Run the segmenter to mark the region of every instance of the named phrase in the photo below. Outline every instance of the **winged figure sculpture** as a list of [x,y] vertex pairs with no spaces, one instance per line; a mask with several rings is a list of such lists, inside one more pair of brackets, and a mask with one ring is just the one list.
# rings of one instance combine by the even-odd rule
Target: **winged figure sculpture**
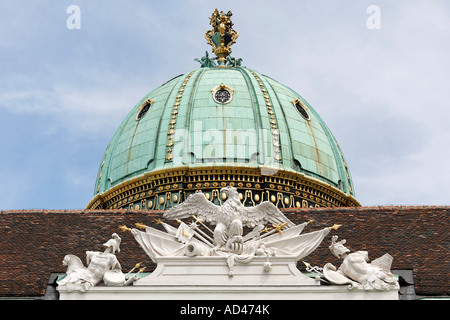
[[194,215],[202,221],[216,226],[214,230],[214,245],[218,248],[226,247],[229,248],[234,244],[238,244],[239,248],[243,242],[243,226],[254,228],[269,223],[275,224],[284,223],[289,227],[295,226],[275,205],[268,201],[265,201],[258,205],[253,207],[245,207],[240,201],[237,190],[233,186],[228,186],[219,190],[227,194],[227,200],[221,205],[217,205],[208,200],[203,193],[196,193],[187,198],[185,201],[165,212],[163,217],[169,219],[182,219],[191,217]]

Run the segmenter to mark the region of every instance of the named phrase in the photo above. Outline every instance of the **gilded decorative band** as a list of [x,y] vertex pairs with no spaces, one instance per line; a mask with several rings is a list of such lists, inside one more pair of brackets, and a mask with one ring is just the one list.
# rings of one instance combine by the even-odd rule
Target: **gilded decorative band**
[[264,168],[258,167],[224,166],[207,166],[191,167],[184,166],[150,172],[122,183],[93,198],[86,209],[142,209],[165,210],[181,202],[194,192],[203,192],[207,198],[218,204],[225,200],[220,192],[221,188],[228,185],[234,186],[240,194],[241,199],[245,205],[255,205],[264,201],[269,200],[281,208],[316,207],[338,207],[361,206],[355,198],[346,194],[337,188],[317,179],[310,177],[298,172],[279,170],[272,175],[260,174]]

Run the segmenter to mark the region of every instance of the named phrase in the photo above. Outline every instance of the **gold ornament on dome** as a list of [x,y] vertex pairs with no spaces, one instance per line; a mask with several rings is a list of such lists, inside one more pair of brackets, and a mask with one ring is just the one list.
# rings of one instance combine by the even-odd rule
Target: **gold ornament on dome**
[[236,41],[239,35],[237,31],[233,29],[233,23],[231,20],[232,13],[233,12],[229,11],[225,14],[222,10],[220,14],[216,8],[210,19],[210,24],[214,29],[206,31],[205,36],[208,44],[212,46],[212,51],[217,57],[219,66],[224,66],[226,62],[226,58],[230,55],[231,51],[231,47]]

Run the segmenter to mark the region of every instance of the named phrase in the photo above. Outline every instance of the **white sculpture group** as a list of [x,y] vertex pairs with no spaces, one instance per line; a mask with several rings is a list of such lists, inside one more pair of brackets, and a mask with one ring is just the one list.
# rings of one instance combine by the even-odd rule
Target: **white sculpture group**
[[323,269],[323,277],[332,284],[341,285],[348,285],[350,289],[357,288],[367,290],[386,290],[399,289],[399,285],[397,280],[390,270],[393,258],[387,253],[381,257],[369,263],[368,251],[358,251],[351,254],[349,249],[344,246],[346,240],[337,241],[338,236],[332,236],[332,242],[329,248],[333,255],[340,259],[344,259],[341,265],[338,269],[330,263],[326,264]]
[[[254,207],[244,207],[240,201],[237,190],[230,186],[220,190],[227,194],[227,200],[220,206],[208,201],[203,193],[196,193],[177,206],[165,212],[163,217],[169,219],[176,219],[180,223],[178,229],[166,223],[161,222],[166,232],[149,227],[144,227],[145,231],[134,229],[130,230],[137,241],[153,261],[157,263],[159,257],[168,256],[222,256],[226,257],[229,269],[229,275],[234,276],[233,269],[235,262],[241,263],[248,263],[256,256],[266,256],[267,262],[262,266],[262,270],[270,270],[270,257],[280,255],[293,256],[296,262],[305,257],[315,250],[330,231],[330,227],[321,230],[305,234],[301,234],[307,223],[295,225],[274,205],[269,200]],[[188,225],[178,219],[193,217],[195,221]],[[248,233],[243,235],[244,227],[254,228]],[[212,231],[206,224],[206,222],[217,226]],[[274,229],[265,228],[265,223],[270,223]],[[204,227],[204,232],[200,226]]]
[[[308,222],[296,225],[287,218],[278,208],[268,201],[253,207],[245,207],[241,203],[236,189],[230,186],[221,189],[229,197],[221,206],[213,204],[201,193],[194,194],[177,206],[165,212],[163,218],[179,221],[178,229],[157,219],[163,227],[164,231],[140,224],[135,224],[139,229],[121,226],[121,230],[128,230],[154,263],[169,258],[180,259],[180,265],[185,265],[187,260],[198,257],[221,257],[226,261],[229,279],[233,277],[235,264],[250,264],[255,257],[264,257],[256,259],[261,263],[258,278],[262,275],[270,277],[272,268],[271,259],[288,256],[294,265],[314,251],[331,231],[337,229],[339,225],[307,233],[302,233]],[[339,269],[328,263],[322,268],[308,266],[307,270],[318,273],[318,278],[323,282],[335,285],[347,285],[349,289],[357,288],[367,290],[385,290],[398,289],[398,283],[395,277],[390,271],[392,257],[387,254],[369,263],[367,252],[363,251],[352,253],[344,246],[345,240],[337,241],[337,236],[333,236],[330,250],[336,257],[344,259]],[[57,283],[61,286],[67,286],[68,290],[85,292],[92,286],[101,284],[113,286],[131,285],[138,279],[136,275],[128,277],[122,273],[120,264],[114,253],[119,252],[121,239],[117,234],[113,234],[112,239],[105,243],[106,248],[105,252],[91,251],[86,252],[87,267],[84,266],[79,258],[73,255],[67,255],[62,263],[68,267],[65,278]],[[191,218],[195,219],[188,225],[179,219]],[[207,224],[215,225],[214,231],[210,229]],[[244,227],[251,228],[244,236]],[[264,225],[271,224],[270,228]]]
[[67,267],[66,277],[58,282],[58,286],[66,286],[69,291],[75,291],[86,292],[90,287],[95,286],[101,283],[108,286],[118,286],[129,285],[138,279],[137,273],[128,278],[122,272],[121,266],[114,252],[120,252],[120,245],[121,239],[116,232],[104,245],[106,248],[104,252],[96,251],[86,251],[86,259],[87,267],[84,266],[80,258],[70,254],[65,256],[63,260],[63,265]]

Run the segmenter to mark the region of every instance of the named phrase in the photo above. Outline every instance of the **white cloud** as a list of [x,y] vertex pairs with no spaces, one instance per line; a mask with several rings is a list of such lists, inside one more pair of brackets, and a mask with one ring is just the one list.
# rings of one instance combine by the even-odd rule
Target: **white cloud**
[[147,93],[144,88],[138,88],[126,86],[122,86],[113,90],[99,89],[86,92],[75,88],[61,87],[56,88],[55,92],[58,98],[58,107],[60,108],[56,115],[57,121],[62,121],[63,125],[70,131],[79,135],[101,134],[102,131],[109,131],[112,129],[116,129],[131,109],[139,100],[143,96]]
[[[12,114],[31,115],[48,115],[54,122],[54,129],[66,130],[80,137],[98,134],[103,130],[109,131],[117,127],[126,115],[143,96],[148,93],[149,89],[142,85],[122,84],[118,79],[116,85],[100,85],[91,89],[67,86],[60,84],[56,85],[52,88],[41,87],[37,86],[29,89],[23,89],[18,86],[15,91],[11,90],[0,92],[0,108]],[[97,83],[102,84],[101,79]]]
[[429,1],[413,2],[398,6],[385,4],[380,6],[385,18],[382,30],[355,30],[337,40],[322,41],[327,47],[322,50],[301,50],[301,44],[291,49],[299,52],[297,59],[287,59],[293,62],[292,69],[298,71],[287,81],[307,83],[302,93],[330,126],[344,150],[352,172],[357,196],[362,202],[370,205],[383,204],[449,204],[450,173],[445,164],[449,155],[448,149],[450,133],[450,117],[448,81],[450,45],[446,39],[450,39],[450,30],[444,26],[450,24],[450,17],[441,7]]
[[370,171],[366,176],[360,175],[357,180],[360,188],[359,195],[361,195],[360,200],[364,205],[388,205],[395,204],[418,205],[448,205],[450,201],[448,176],[450,176],[450,170],[447,164],[450,153],[449,148],[443,148],[450,140],[450,135],[446,134],[439,136],[435,136],[425,148],[420,152],[411,156],[405,157],[398,157],[393,164],[385,161],[378,163],[379,167],[373,170],[381,174],[372,174]]

